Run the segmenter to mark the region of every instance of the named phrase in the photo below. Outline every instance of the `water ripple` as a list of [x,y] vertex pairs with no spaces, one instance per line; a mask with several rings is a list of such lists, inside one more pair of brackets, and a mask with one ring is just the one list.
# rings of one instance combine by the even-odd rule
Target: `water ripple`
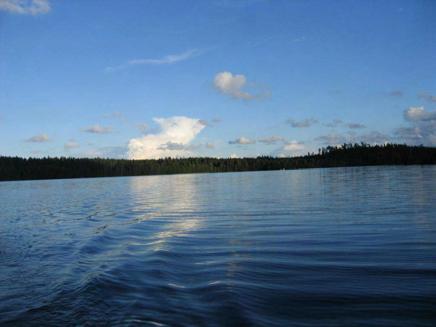
[[318,169],[299,171],[161,176],[1,183],[0,200],[2,224],[0,230],[0,325],[48,326],[53,325],[178,326],[433,326],[436,322],[436,218],[436,198],[434,192],[436,184],[436,167],[385,167]]

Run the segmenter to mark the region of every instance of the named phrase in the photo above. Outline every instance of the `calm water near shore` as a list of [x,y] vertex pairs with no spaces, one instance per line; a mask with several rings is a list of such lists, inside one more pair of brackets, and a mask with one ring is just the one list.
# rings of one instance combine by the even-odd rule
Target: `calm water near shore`
[[45,326],[56,325],[130,325],[177,326],[436,326],[436,166],[392,167],[366,167],[257,172],[13,182],[0,182],[0,324]]

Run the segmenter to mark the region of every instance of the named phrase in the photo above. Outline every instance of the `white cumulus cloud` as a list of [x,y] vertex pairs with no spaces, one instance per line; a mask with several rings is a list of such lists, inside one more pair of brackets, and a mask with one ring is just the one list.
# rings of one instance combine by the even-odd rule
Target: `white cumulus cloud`
[[6,11],[17,14],[26,14],[35,15],[48,13],[51,9],[50,4],[48,0],[0,0],[0,10]]
[[155,159],[167,157],[184,157],[192,155],[191,151],[190,144],[200,132],[204,129],[205,125],[198,119],[181,116],[173,116],[175,117],[163,118],[154,118],[154,121],[159,125],[161,130],[159,133],[151,134],[147,134],[141,137],[131,139],[128,144],[128,156],[132,159]]
[[431,121],[436,120],[436,112],[430,112],[425,110],[424,107],[409,107],[409,108],[405,110],[404,115],[405,119],[409,121],[419,122],[420,121]]
[[237,74],[233,75],[231,72],[223,72],[217,73],[214,79],[214,85],[217,90],[224,94],[236,99],[250,100],[255,98],[255,96],[243,90],[247,83],[246,77],[241,74]]
[[305,147],[303,143],[295,140],[291,140],[293,141],[289,141],[280,148],[276,153],[278,157],[284,157],[297,156],[302,154]]

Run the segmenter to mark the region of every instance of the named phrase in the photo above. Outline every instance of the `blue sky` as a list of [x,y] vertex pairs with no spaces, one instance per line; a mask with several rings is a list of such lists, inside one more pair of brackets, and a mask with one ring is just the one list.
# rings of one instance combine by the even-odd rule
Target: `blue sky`
[[436,1],[362,1],[222,0],[201,1],[95,0],[0,0],[0,155],[93,157],[154,158],[165,156],[246,156],[269,155],[290,156],[315,151],[322,146],[361,141],[372,143],[396,142],[412,144],[436,145]]

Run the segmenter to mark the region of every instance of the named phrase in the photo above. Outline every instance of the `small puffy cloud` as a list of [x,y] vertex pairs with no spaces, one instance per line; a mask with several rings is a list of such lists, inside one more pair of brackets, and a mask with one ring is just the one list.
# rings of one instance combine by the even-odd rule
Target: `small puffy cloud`
[[295,151],[304,149],[304,144],[300,142],[294,140],[294,141],[287,142],[284,146],[284,149],[290,151]]
[[318,123],[318,120],[314,118],[309,118],[299,121],[297,121],[293,119],[288,119],[286,122],[294,128],[306,128]]
[[295,141],[297,140],[293,140],[287,142],[279,149],[274,153],[279,157],[285,157],[296,156],[300,155],[304,152],[305,148],[305,145],[301,142]]
[[26,140],[26,142],[37,143],[42,143],[50,141],[48,135],[44,134],[40,134],[29,138],[29,139]]
[[246,92],[242,91],[242,89],[246,84],[246,78],[244,75],[240,75],[236,74],[234,75],[230,72],[221,72],[215,75],[214,82],[214,87],[222,93],[230,96],[236,99],[240,99],[249,100],[253,98],[253,96]]
[[132,59],[125,63],[117,66],[110,67],[106,67],[106,72],[112,72],[124,69],[129,67],[141,65],[168,65],[173,64],[187,60],[197,56],[201,54],[201,51],[197,49],[191,49],[181,53],[177,54],[173,54],[167,55],[161,58],[153,58],[155,59],[150,58]]
[[412,122],[427,121],[431,121],[436,120],[436,113],[435,111],[431,112],[425,110],[424,107],[410,107],[404,111],[404,115],[405,119]]
[[139,138],[134,138],[129,141],[128,148],[128,156],[132,159],[155,159],[167,157],[185,157],[193,154],[191,152],[192,147],[190,145],[197,135],[204,129],[205,125],[198,119],[181,116],[173,116],[175,117],[163,118],[154,118],[154,121],[160,126],[161,132],[153,134],[147,134]]
[[280,142],[284,142],[285,141],[283,137],[277,136],[268,136],[270,137],[265,137],[258,139],[258,142],[261,143],[269,145],[276,144]]
[[70,140],[64,144],[65,151],[66,150],[71,150],[77,148],[81,147],[80,146],[80,144],[73,140]]
[[205,145],[207,149],[214,149],[215,147],[216,146],[212,143],[206,143],[206,145]]
[[244,90],[248,84],[245,76],[241,74],[233,74],[230,72],[225,71],[219,73],[215,75],[214,81],[214,85],[217,90],[221,93],[225,95],[229,96],[234,99],[251,100],[255,99],[259,99],[269,95],[269,92],[254,94],[248,92]]
[[362,129],[367,127],[363,124],[357,123],[348,123],[346,126],[350,129]]
[[7,11],[16,14],[24,14],[35,15],[48,13],[52,9],[48,0],[0,0],[0,10]]
[[105,134],[113,132],[111,127],[107,127],[96,124],[97,125],[90,126],[86,128],[83,129],[84,132],[96,134]]
[[252,140],[248,138],[244,137],[241,137],[235,140],[230,141],[227,143],[234,145],[234,144],[243,145],[255,144],[256,143],[255,140]]
[[436,102],[436,95],[433,95],[426,92],[419,94],[418,97],[427,101],[432,102]]

